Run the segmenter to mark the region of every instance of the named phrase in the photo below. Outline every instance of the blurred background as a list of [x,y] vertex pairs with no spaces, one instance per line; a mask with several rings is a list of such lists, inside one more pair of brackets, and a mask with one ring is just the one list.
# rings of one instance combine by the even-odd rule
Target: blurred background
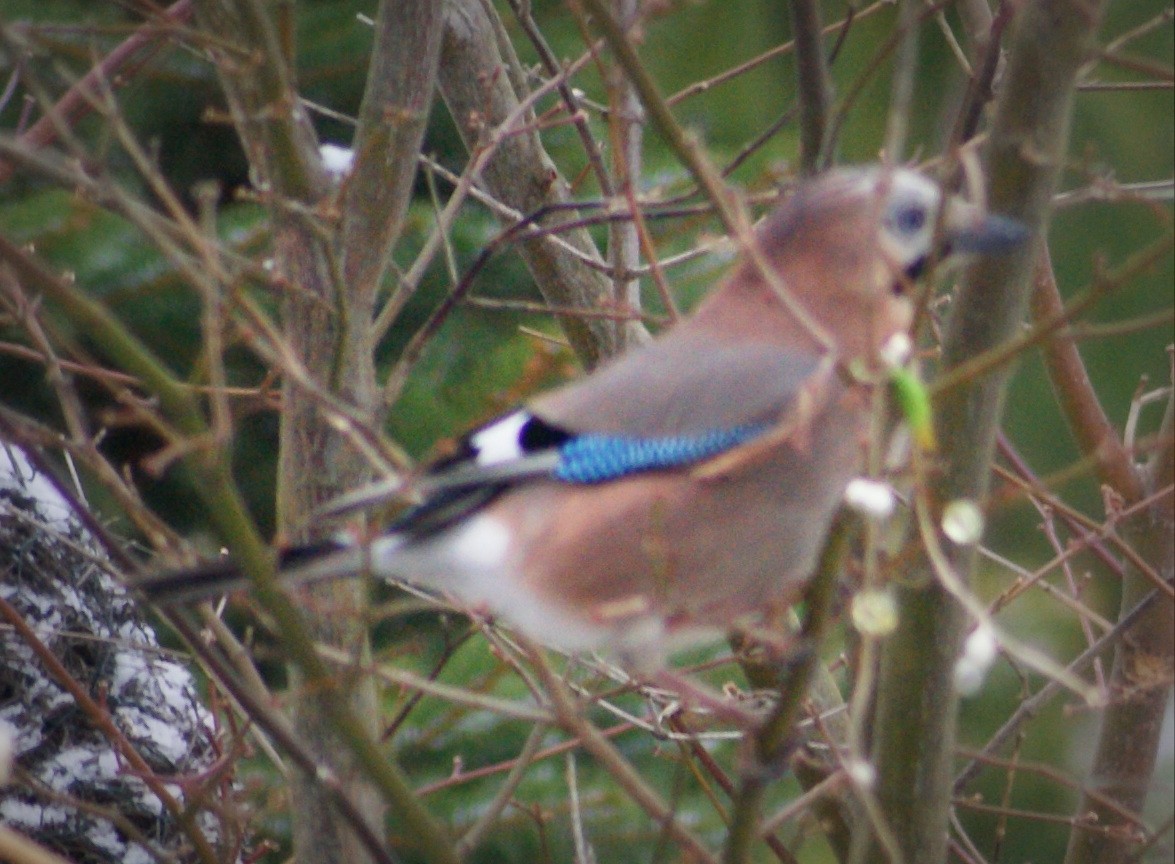
[[[1075,104],[1069,155],[1049,239],[1060,292],[1069,299],[1171,231],[1175,126],[1170,75],[1175,57],[1171,5],[1163,0],[1112,3],[1099,40],[1106,56],[1091,61]],[[787,6],[768,0],[661,2],[642,28],[641,57],[682,124],[697,133],[718,166],[739,162],[729,179],[748,193],[764,196],[794,174],[799,148],[793,59],[785,53],[727,73],[791,40]],[[416,458],[425,458],[467,427],[578,371],[553,319],[519,304],[542,302],[527,272],[507,244],[476,273],[470,301],[457,307],[415,367],[384,431]],[[182,377],[201,382],[200,298],[138,229],[96,202],[36,171],[19,170],[0,185],[0,231],[103,302]],[[213,69],[199,53],[174,44],[120,71],[116,101],[124,121],[172,189],[194,213],[197,188],[216,182],[215,232],[223,243],[261,262],[268,250],[268,214],[249,192],[249,173]],[[961,824],[992,862],[1060,862],[1096,727],[1094,714],[1062,697],[1025,727],[1013,783],[1003,769],[987,769],[966,794],[978,804],[1003,804],[1003,814],[959,802]],[[143,18],[136,4],[82,0],[5,0],[0,72],[9,83],[0,112],[0,130],[11,136],[29,124],[32,81],[52,99],[129,35]],[[1081,318],[1081,352],[1106,412],[1121,431],[1141,393],[1169,384],[1174,273],[1169,251],[1158,264],[1114,289]],[[425,697],[387,733],[429,806],[458,823],[477,812],[494,788],[468,773],[512,760],[531,731],[527,724]],[[320,141],[348,146],[366,75],[374,2],[305,0],[289,4],[300,91],[311,104]],[[830,65],[841,122],[836,151],[840,163],[876,161],[884,144],[890,99],[890,61],[883,51],[898,14],[890,4],[822,6],[826,25],[851,18]],[[1097,524],[1104,520],[1102,492],[1074,444],[1035,351],[1021,357],[1006,407],[1005,437],[1050,491]],[[95,376],[78,375],[76,385],[110,462],[133,478],[151,509],[209,555],[218,544],[175,476],[150,469],[162,441]],[[375,625],[381,660],[430,675],[443,661],[443,681],[514,698],[526,697],[524,683],[504,672],[459,618],[391,610]],[[264,362],[241,341],[226,352],[233,411],[236,478],[260,527],[272,535],[277,424],[275,385]],[[563,757],[537,762],[516,792],[515,803],[470,860],[513,863],[572,860]],[[915,161],[940,154],[964,92],[965,80],[945,33],[961,27],[948,2],[923,22],[908,151]],[[989,601],[1056,555],[1049,513],[1011,487],[997,483],[978,593]],[[586,756],[577,762],[580,802],[598,861],[680,860]],[[706,786],[693,780],[685,745],[650,734],[627,732],[615,740],[706,838],[722,836]],[[21,325],[0,317],[0,403],[57,427],[64,421],[42,360]],[[1077,655],[1089,639],[1072,607],[1034,588],[999,612],[1006,629],[1059,658]],[[1016,706],[1028,685],[1013,665],[998,662],[981,693],[963,704],[961,747],[978,749]],[[160,202],[104,118],[91,114],[70,127],[96,161],[91,167],[155,208]],[[256,809],[254,828],[276,844],[265,860],[283,860],[288,826],[272,767],[258,756],[239,767],[244,791]],[[378,351],[385,365],[392,363],[454,282],[439,258]],[[1118,585],[1084,552],[1044,578],[1068,591],[1075,579],[1081,603],[1110,621],[1117,615]],[[453,188],[442,176],[419,174],[396,262],[410,266],[433,225],[436,203]],[[599,196],[572,126],[552,122],[542,139],[579,201]],[[501,228],[485,209],[468,205],[450,234],[454,270],[463,275]],[[668,199],[690,183],[676,158],[651,131],[645,137],[640,191]],[[561,2],[534,0],[533,17],[558,58],[578,58],[585,44],[579,23]],[[692,214],[649,222],[661,257],[685,251],[720,230],[712,218]],[[675,300],[686,308],[723,274],[730,259],[713,253],[670,270]],[[468,156],[440,99],[433,107],[423,151],[440,165],[459,173]],[[1152,860],[1171,853],[1172,739],[1169,709],[1162,765],[1155,775],[1148,816],[1169,827]],[[99,485],[82,475],[92,509],[131,545],[146,546]],[[800,862],[833,861],[814,826],[801,820],[782,829]],[[573,81],[592,123],[602,130],[607,94],[593,63]],[[537,57],[509,7],[498,10],[526,69],[536,69]],[[86,334],[53,316],[52,340],[91,357]],[[1140,408],[1137,436],[1156,430],[1162,401]],[[284,676],[262,639],[257,656],[276,687]],[[733,760],[736,744],[718,739],[704,745],[721,761]],[[654,328],[663,309],[650,287],[645,298]],[[782,803],[798,794],[789,778],[773,798]],[[840,653],[842,634],[828,649],[830,661]],[[407,698],[390,686],[389,707]],[[607,231],[595,225],[593,235],[603,247]],[[639,699],[618,700],[639,713]],[[32,51],[20,55],[14,33]]]

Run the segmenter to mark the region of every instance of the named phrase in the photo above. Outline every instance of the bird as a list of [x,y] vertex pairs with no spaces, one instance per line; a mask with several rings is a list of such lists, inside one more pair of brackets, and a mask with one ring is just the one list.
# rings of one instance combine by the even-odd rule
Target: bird
[[[284,552],[280,567],[294,579],[366,573],[427,588],[467,610],[506,624],[535,642],[567,652],[615,651],[628,658],[654,657],[746,622],[768,619],[801,599],[846,488],[863,469],[870,422],[870,389],[859,370],[878,368],[881,350],[912,324],[911,287],[930,261],[1001,252],[1026,239],[1020,223],[947,194],[939,183],[912,168],[874,165],[835,169],[801,183],[759,223],[729,276],[685,318],[596,370],[470,432],[419,479],[420,500],[373,538],[334,540]],[[221,593],[240,576],[228,560],[152,578],[139,586],[151,601],[167,604]],[[361,490],[349,503],[369,500]]]

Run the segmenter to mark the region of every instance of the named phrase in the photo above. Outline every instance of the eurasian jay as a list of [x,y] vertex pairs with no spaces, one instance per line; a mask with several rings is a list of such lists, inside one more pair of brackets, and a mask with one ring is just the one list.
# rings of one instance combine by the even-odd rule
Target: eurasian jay
[[[533,640],[568,651],[620,648],[626,654],[663,653],[671,637],[711,632],[778,611],[800,599],[847,485],[862,469],[869,425],[869,390],[850,370],[877,368],[880,348],[910,326],[909,286],[932,255],[996,251],[1024,238],[1019,224],[942,195],[939,185],[909,169],[870,167],[832,172],[801,184],[754,232],[755,248],[693,314],[648,343],[464,437],[457,453],[436,464],[420,485],[424,499],[368,543],[336,543],[285,554],[282,565],[295,577],[313,578],[362,572],[426,587],[515,627]],[[228,562],[201,571],[162,577],[143,586],[148,596],[162,603],[222,592],[236,575]]]

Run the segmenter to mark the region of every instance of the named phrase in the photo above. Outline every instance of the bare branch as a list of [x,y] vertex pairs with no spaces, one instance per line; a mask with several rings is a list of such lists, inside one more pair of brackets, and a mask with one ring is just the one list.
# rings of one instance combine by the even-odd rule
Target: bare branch
[[[446,5],[445,30],[439,74],[440,90],[470,152],[480,149],[482,129],[496,127],[515,111],[526,94],[516,93],[506,72],[506,60],[501,56],[489,10],[480,0],[457,0]],[[546,205],[568,201],[567,186],[533,130],[504,139],[483,170],[483,181],[495,197],[517,210],[528,214]],[[610,293],[607,281],[552,244],[535,239],[520,243],[520,252],[544,297],[555,306],[594,308]],[[589,368],[620,350],[619,327],[609,320],[580,321],[566,318],[563,325],[578,356]],[[564,239],[583,252],[599,257],[588,233],[581,231],[565,235]]]
[[356,295],[373,297],[386,269],[394,245],[399,236],[416,172],[417,159],[433,97],[442,30],[442,4],[433,0],[385,1],[380,4],[375,26],[375,39],[353,147],[355,154],[354,169],[346,179],[342,199],[341,239],[344,275],[348,289]]

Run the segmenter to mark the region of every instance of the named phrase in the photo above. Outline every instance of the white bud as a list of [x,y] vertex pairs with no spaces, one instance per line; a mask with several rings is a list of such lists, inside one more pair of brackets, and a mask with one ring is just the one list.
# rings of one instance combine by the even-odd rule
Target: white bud
[[329,143],[319,146],[319,153],[325,169],[337,183],[341,179],[352,170],[354,159],[354,150]]
[[845,767],[847,773],[851,780],[859,787],[867,790],[872,789],[876,782],[877,776],[875,767],[870,762],[863,760],[846,760]]
[[861,634],[876,637],[882,637],[890,634],[897,628],[899,620],[897,605],[890,591],[861,591],[853,597],[850,606],[850,614],[853,625]]
[[902,368],[907,364],[913,353],[913,343],[909,335],[904,332],[900,331],[895,333],[880,347],[879,356],[883,364],[888,368]]
[[896,506],[896,497],[892,487],[885,483],[867,478],[853,478],[846,487],[844,495],[844,503],[853,510],[876,521],[883,521],[891,516]]
[[943,513],[941,526],[944,534],[957,545],[973,545],[979,542],[983,534],[985,520],[982,512],[975,502],[965,499],[958,499],[947,504]]
[[978,692],[997,655],[998,644],[994,631],[988,626],[981,624],[967,638],[963,651],[954,668],[954,679],[956,688],[962,696],[972,696]]

